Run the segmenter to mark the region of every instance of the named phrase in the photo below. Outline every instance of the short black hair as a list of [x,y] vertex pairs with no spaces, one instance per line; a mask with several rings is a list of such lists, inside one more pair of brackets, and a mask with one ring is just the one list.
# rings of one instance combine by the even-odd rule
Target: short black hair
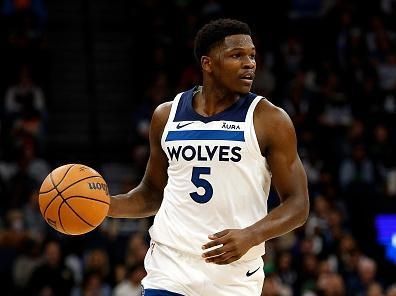
[[251,35],[251,31],[249,25],[241,21],[233,19],[225,18],[214,20],[208,23],[201,28],[196,35],[194,45],[194,55],[196,59],[199,63],[202,56],[207,55],[211,49],[218,45],[220,42],[224,41],[224,38],[231,35],[243,34],[244,35]]

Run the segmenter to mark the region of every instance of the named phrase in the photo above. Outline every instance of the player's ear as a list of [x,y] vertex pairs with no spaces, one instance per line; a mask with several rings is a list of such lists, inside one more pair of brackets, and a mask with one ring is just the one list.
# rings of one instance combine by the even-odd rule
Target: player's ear
[[211,58],[208,56],[202,56],[201,59],[201,66],[203,70],[207,72],[211,72]]

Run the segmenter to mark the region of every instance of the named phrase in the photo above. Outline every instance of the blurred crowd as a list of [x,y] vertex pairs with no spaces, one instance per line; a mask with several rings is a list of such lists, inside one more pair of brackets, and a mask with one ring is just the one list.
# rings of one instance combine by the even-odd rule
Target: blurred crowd
[[[134,130],[130,137],[130,151],[124,162],[132,164],[133,176],[115,190],[128,190],[138,182],[143,173],[148,155],[148,126],[154,108],[162,102],[173,98],[176,93],[200,83],[200,71],[193,59],[192,49],[194,34],[203,23],[220,16],[235,17],[248,22],[254,33],[254,41],[257,47],[257,68],[254,91],[286,110],[294,122],[298,138],[298,149],[308,175],[312,213],[304,226],[280,238],[269,241],[264,259],[266,277],[263,296],[320,295],[396,296],[396,263],[387,258],[384,247],[377,242],[374,220],[378,213],[396,213],[396,159],[392,149],[395,145],[396,75],[396,0],[365,1],[349,0],[295,0],[263,3],[259,10],[253,3],[244,7],[223,1],[136,1],[136,8],[146,19],[144,30],[135,33],[139,44],[145,44],[145,58],[136,61],[135,69],[144,69],[136,79],[136,96],[133,100],[131,124]],[[37,205],[38,189],[42,181],[55,165],[46,156],[46,139],[51,136],[47,131],[50,109],[47,75],[47,9],[43,0],[2,0],[0,8],[0,45],[3,63],[0,67],[0,197],[0,276],[2,280],[2,295],[140,295],[140,281],[145,275],[142,261],[149,244],[147,230],[153,219],[128,220],[106,219],[98,229],[80,237],[66,237],[51,229],[42,218]],[[269,208],[276,206],[278,202],[275,191],[270,193]],[[113,175],[108,180],[110,190],[116,188],[117,177]],[[98,171],[109,169],[109,164],[97,163]]]

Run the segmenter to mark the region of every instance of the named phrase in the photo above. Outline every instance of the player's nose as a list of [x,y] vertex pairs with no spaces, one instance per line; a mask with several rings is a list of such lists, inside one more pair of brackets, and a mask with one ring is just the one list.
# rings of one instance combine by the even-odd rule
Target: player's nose
[[243,59],[242,65],[244,69],[254,69],[256,67],[256,63],[255,59],[248,56]]

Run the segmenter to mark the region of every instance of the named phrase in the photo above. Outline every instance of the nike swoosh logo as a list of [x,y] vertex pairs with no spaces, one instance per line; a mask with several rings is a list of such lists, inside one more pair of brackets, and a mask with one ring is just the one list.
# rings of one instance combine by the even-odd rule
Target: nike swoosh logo
[[251,272],[249,271],[247,271],[246,276],[249,277],[259,270],[260,268],[261,267],[258,268],[255,270]]
[[193,123],[194,122],[189,122],[184,124],[178,123],[176,127],[178,129],[179,129],[184,127]]

